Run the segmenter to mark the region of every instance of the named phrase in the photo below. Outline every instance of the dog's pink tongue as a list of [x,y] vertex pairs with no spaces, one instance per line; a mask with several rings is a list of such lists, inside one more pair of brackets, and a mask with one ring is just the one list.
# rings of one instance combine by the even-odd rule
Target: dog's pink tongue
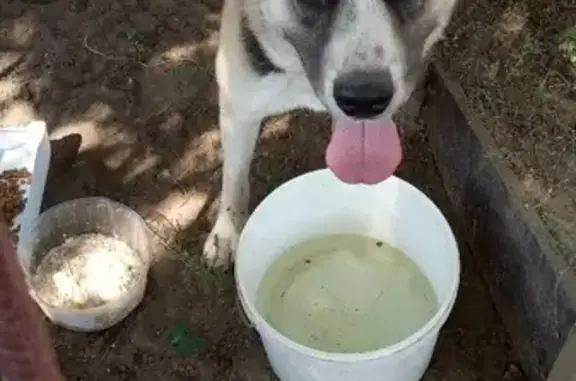
[[332,137],[326,152],[327,165],[340,180],[347,183],[358,183],[373,184],[381,182],[391,176],[401,162],[402,154],[400,139],[396,125],[391,121],[380,121],[358,122],[347,120],[336,120]]

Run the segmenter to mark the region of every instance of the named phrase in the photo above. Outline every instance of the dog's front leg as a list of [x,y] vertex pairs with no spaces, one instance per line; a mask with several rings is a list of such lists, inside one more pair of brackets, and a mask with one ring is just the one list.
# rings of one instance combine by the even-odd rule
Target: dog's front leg
[[219,118],[223,159],[221,204],[216,222],[204,245],[203,258],[206,265],[214,267],[228,268],[234,256],[240,232],[246,222],[248,211],[248,203],[250,195],[249,173],[256,142],[260,132],[261,119],[246,114],[245,107],[240,107],[224,97],[220,95],[220,113]]

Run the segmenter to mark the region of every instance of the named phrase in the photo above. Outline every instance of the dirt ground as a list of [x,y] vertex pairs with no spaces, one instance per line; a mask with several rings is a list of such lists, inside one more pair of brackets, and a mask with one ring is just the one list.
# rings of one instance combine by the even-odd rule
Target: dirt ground
[[[199,264],[200,247],[209,230],[219,184],[219,146],[216,122],[217,108],[213,69],[220,4],[217,0],[41,0],[7,1],[0,2],[0,122],[14,122],[40,118],[47,120],[53,142],[53,160],[46,191],[46,206],[77,196],[102,195],[124,202],[142,214],[157,233],[159,243],[146,298],[139,308],[118,326],[99,334],[77,334],[50,327],[63,371],[69,381],[173,380],[256,381],[273,380],[256,335],[243,324],[237,312],[232,276],[207,272]],[[506,335],[467,251],[463,245],[463,279],[457,305],[442,334],[426,381],[505,381],[525,380],[507,343]],[[324,166],[323,153],[329,130],[325,117],[299,113],[274,119],[264,131],[253,168],[253,205],[280,183],[300,173]],[[406,158],[399,174],[426,191],[443,209],[447,204],[425,138],[417,132],[406,139]],[[191,356],[179,357],[165,339],[171,329],[177,323],[185,324],[193,337],[203,341]]]
[[569,264],[576,264],[576,3],[572,0],[462,0],[438,57],[443,66],[449,69],[466,93],[470,108],[491,132],[501,151],[493,153],[505,157],[522,183],[526,206],[537,210]]

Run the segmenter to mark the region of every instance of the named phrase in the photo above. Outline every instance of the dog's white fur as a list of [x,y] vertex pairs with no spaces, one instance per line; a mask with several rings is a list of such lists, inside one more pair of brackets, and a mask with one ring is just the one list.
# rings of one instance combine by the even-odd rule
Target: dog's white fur
[[[398,23],[383,0],[340,0],[340,17],[331,25],[330,36],[325,42],[320,63],[321,73],[314,83],[309,79],[302,54],[286,35],[292,33],[297,36],[301,28],[294,11],[294,0],[225,0],[221,22],[220,43],[216,61],[216,73],[219,90],[220,113],[219,118],[223,158],[221,205],[216,222],[204,246],[203,258],[209,266],[228,266],[233,258],[240,232],[248,216],[249,182],[249,170],[262,121],[267,117],[299,108],[326,111],[335,117],[344,115],[333,100],[332,89],[336,76],[347,71],[364,68],[389,70],[395,86],[394,96],[384,115],[390,117],[409,98],[417,78],[410,78],[408,60],[414,61],[414,53],[408,49],[417,48],[417,60],[424,62],[431,48],[440,38],[451,17],[456,0],[409,0],[422,7],[421,15],[402,26],[400,35]],[[262,76],[251,66],[240,30],[243,16],[269,60],[281,68],[282,72]]]

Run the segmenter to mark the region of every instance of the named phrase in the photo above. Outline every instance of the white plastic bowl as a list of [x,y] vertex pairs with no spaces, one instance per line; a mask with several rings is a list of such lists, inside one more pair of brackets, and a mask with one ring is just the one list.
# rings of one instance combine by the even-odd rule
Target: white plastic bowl
[[[319,170],[296,178],[277,188],[259,205],[249,219],[241,235],[236,256],[235,274],[241,304],[248,318],[259,333],[274,372],[283,381],[417,381],[422,377],[429,364],[440,331],[452,309],[459,285],[460,261],[456,242],[449,225],[437,207],[421,191],[396,176],[374,186],[343,184],[328,170]],[[340,233],[363,234],[386,242],[400,249],[416,263],[431,282],[439,303],[439,311],[420,330],[396,344],[371,352],[350,354],[328,353],[303,346],[284,336],[267,323],[255,307],[259,284],[270,265],[286,250],[295,244],[316,237]]]
[[122,240],[139,255],[141,267],[136,269],[138,276],[134,287],[116,299],[97,307],[83,309],[63,308],[51,305],[40,298],[30,286],[30,293],[45,314],[53,323],[74,331],[86,332],[104,330],[118,323],[130,314],[141,302],[145,292],[150,262],[152,242],[151,233],[146,224],[137,213],[125,206],[106,198],[90,197],[63,202],[49,209],[40,215],[20,243],[18,255],[28,280],[34,274],[44,255],[52,248],[62,243],[65,239],[87,233],[99,233]]

